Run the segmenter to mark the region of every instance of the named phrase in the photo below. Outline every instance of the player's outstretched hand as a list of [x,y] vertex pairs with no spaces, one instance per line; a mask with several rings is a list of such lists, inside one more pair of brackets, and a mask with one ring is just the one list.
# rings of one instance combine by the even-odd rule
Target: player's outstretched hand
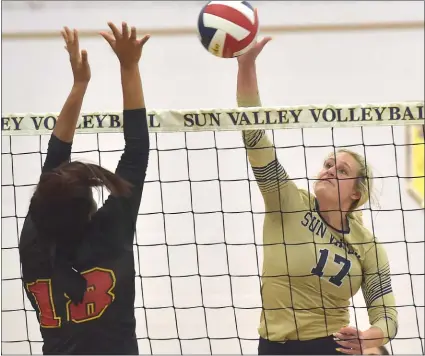
[[70,61],[73,73],[74,79],[74,84],[88,84],[91,78],[91,72],[89,64],[86,50],[79,50],[79,44],[78,31],[75,29],[71,31],[68,27],[64,27],[63,31],[61,33],[65,41],[65,48],[69,54]]
[[128,26],[124,21],[122,24],[122,31],[120,32],[116,26],[112,22],[107,22],[113,33],[102,32],[100,33],[110,45],[113,50],[119,59],[120,63],[123,68],[127,68],[132,66],[138,63],[141,57],[142,51],[144,45],[149,39],[151,35],[145,35],[142,39],[137,39],[136,28],[132,26],[129,32]]
[[[239,64],[250,63],[254,62],[265,46],[272,38],[270,37],[266,37],[256,43],[250,50],[242,55],[237,57]],[[257,13],[257,9],[255,9],[256,14]]]

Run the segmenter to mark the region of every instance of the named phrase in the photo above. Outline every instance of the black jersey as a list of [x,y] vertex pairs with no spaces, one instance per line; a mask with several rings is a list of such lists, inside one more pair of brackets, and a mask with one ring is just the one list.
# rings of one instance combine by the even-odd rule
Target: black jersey
[[[103,206],[93,215],[88,229],[89,233],[77,247],[72,266],[83,275],[88,283],[82,304],[73,304],[60,285],[60,281],[55,275],[55,269],[50,260],[50,251],[40,246],[30,215],[27,216],[21,235],[19,247],[25,291],[37,314],[44,342],[43,354],[139,354],[135,330],[136,322],[134,314],[135,284],[135,274],[133,250],[133,240],[146,172],[149,154],[149,137],[145,109],[124,110],[124,128],[125,148],[115,173],[133,185],[131,197],[108,197]],[[43,172],[51,170],[70,159],[71,144],[63,142],[52,134],[49,144]]]

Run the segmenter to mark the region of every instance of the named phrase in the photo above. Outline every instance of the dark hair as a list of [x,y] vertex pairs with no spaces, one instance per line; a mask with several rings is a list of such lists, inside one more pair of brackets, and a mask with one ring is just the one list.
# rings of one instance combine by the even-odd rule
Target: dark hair
[[106,187],[113,196],[121,196],[129,194],[131,187],[129,183],[113,173],[97,165],[75,161],[63,164],[52,171],[42,174],[30,203],[29,212],[41,239],[45,243],[58,242],[72,242],[77,236],[81,236],[90,218],[90,214],[93,208],[92,187]]
[[106,187],[112,196],[125,196],[130,193],[132,185],[117,175],[95,164],[85,164],[81,162],[76,161],[65,163],[53,170],[42,174],[30,202],[29,215],[35,227],[40,245],[48,250],[53,274],[58,274],[58,286],[64,290],[74,303],[82,302],[86,287],[86,280],[74,268],[72,258],[72,251],[76,249],[86,232],[94,206],[92,187]]

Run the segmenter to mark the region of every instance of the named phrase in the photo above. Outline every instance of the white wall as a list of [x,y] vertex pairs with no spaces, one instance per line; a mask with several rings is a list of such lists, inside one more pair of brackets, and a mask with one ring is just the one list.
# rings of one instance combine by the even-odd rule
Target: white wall
[[[145,309],[137,308],[141,353],[179,353],[211,352],[208,341],[153,341],[149,344],[145,338],[176,337],[175,317],[179,324],[179,337],[188,339],[206,335],[204,311],[205,306],[209,338],[234,337],[230,340],[211,340],[212,352],[255,353],[259,307],[257,259],[253,242],[261,243],[262,201],[255,183],[251,184],[252,196],[250,203],[247,179],[247,165],[239,133],[152,134],[152,152],[141,212],[158,214],[140,216],[137,241],[141,275],[249,274],[254,277],[232,277],[232,291],[227,276],[202,278],[202,299],[199,287],[199,277],[172,278],[172,288],[169,277],[143,279],[143,301],[139,282],[136,305]],[[419,100],[424,99],[424,34],[421,30],[376,32],[277,34],[257,62],[263,105],[332,104]],[[364,153],[378,176],[377,189],[382,211],[373,213],[373,227],[380,240],[389,243],[386,247],[391,261],[394,287],[400,314],[399,340],[392,342],[393,353],[423,353],[418,335],[423,338],[424,310],[424,214],[406,192],[406,153],[404,127],[393,128],[340,129],[283,130],[274,133],[275,144],[281,147],[278,155],[293,178],[313,177],[326,153],[335,145],[358,145],[354,148]],[[236,61],[216,59],[204,50],[195,36],[151,38],[145,49],[141,65],[147,105],[152,109],[230,107],[235,105]],[[68,93],[72,81],[66,54],[59,37],[55,40],[3,41],[2,113],[59,111]],[[100,3],[59,4],[51,2],[43,9],[31,13],[22,5],[6,9],[3,18],[3,31],[42,30],[59,30],[64,25],[85,29],[104,29],[106,21],[126,21],[139,27],[149,28],[194,26],[201,2],[174,2],[156,4],[149,2],[106,3],[99,9]],[[386,21],[423,21],[424,6],[423,2],[257,2],[261,21],[263,25]],[[88,50],[92,71],[92,79],[82,111],[119,110],[122,104],[118,64],[107,45],[101,37],[83,39],[81,45]],[[2,184],[35,184],[40,169],[39,137],[14,137],[2,139],[2,153],[36,152],[28,155],[14,155],[14,182],[11,173],[10,155],[2,155]],[[104,151],[123,148],[120,134],[101,135],[99,155],[95,135],[79,136],[73,149],[80,152],[73,157],[102,163],[113,170],[120,153]],[[24,311],[3,312],[3,341],[41,340],[33,311],[26,313],[29,325],[27,330]],[[3,187],[2,216],[25,216],[31,187],[15,187],[16,206],[13,197],[13,187]],[[21,309],[24,301],[18,280],[3,282],[2,310]],[[20,277],[17,249],[3,250],[2,278]],[[16,218],[2,218],[2,247],[12,247],[17,245]],[[3,353],[30,352],[28,343],[3,343]],[[367,327],[367,316],[364,309],[355,309],[359,327]],[[173,304],[177,307],[198,305],[197,309],[155,310],[149,308]],[[167,213],[191,211],[228,211],[224,214]],[[210,182],[188,184],[188,174],[191,180],[214,179]],[[359,294],[354,300],[354,306],[365,306]],[[224,247],[224,240],[245,245]],[[217,241],[223,244],[208,246],[193,245]],[[33,352],[40,351],[40,344],[32,341]],[[45,154],[47,138],[43,136],[42,149]],[[258,309],[231,309],[231,305]],[[192,243],[187,246],[171,246],[185,242]],[[300,179],[300,186],[306,186],[306,179]],[[367,223],[371,226],[370,214],[366,214]],[[150,246],[167,241],[168,245]],[[248,211],[243,214],[231,214],[236,211]],[[225,305],[230,308],[208,309]],[[224,182],[240,178],[239,182]],[[181,183],[164,183],[177,180]]]

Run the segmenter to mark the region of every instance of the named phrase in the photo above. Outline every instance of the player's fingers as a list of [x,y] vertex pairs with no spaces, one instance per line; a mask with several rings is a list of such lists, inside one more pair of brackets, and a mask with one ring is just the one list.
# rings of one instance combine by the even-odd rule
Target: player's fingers
[[87,64],[88,60],[88,55],[86,50],[82,50],[81,53],[82,62],[85,64]]
[[145,35],[140,41],[140,45],[142,48],[149,39],[150,39],[150,35]]
[[76,57],[78,56],[79,58],[80,53],[79,48],[79,44],[78,33],[76,29],[75,28],[72,32],[73,34],[73,38],[72,47],[70,48],[74,56]]
[[270,36],[268,36],[263,39],[263,40],[265,44],[266,44],[272,40],[272,37]]
[[67,35],[68,41],[69,43],[73,43],[74,39],[73,32],[67,27],[65,27],[65,30]]
[[119,39],[122,37],[119,31],[115,25],[111,22],[108,22],[108,26],[110,27],[115,38],[116,39],[118,40]]
[[268,42],[272,40],[272,37],[266,37],[262,39],[257,45],[258,46],[260,50],[262,50]]
[[349,326],[345,327],[344,327],[339,330],[339,333],[342,334],[347,334],[358,335],[359,331],[356,328]]
[[233,57],[233,52],[231,48],[227,48],[225,47],[223,51],[223,57],[225,58],[229,58]]
[[338,332],[339,333],[334,333],[333,336],[338,339],[343,340],[358,340],[358,336],[357,334],[349,333],[351,334],[346,333],[342,333]]
[[130,39],[132,40],[136,40],[137,36],[137,32],[135,27],[133,25],[131,28]]
[[112,48],[114,43],[115,40],[113,36],[113,35],[110,34],[105,32],[100,32],[100,34],[111,46]]
[[335,333],[333,334],[334,338],[339,339],[337,340],[345,339],[347,335],[337,332],[338,333]]
[[341,346],[348,349],[357,349],[358,347],[358,343],[357,345],[349,341],[337,340],[335,340],[336,343]]
[[128,39],[129,35],[128,26],[126,22],[123,22],[122,25],[122,36],[124,39]]
[[357,350],[349,349],[340,348],[337,348],[336,351],[337,351],[344,354],[353,355],[358,355],[362,353]]
[[68,37],[65,31],[65,29],[61,31],[61,34],[65,42],[68,42]]
[[79,39],[78,32],[75,28],[73,32],[74,39],[74,43],[77,45],[79,45]]

